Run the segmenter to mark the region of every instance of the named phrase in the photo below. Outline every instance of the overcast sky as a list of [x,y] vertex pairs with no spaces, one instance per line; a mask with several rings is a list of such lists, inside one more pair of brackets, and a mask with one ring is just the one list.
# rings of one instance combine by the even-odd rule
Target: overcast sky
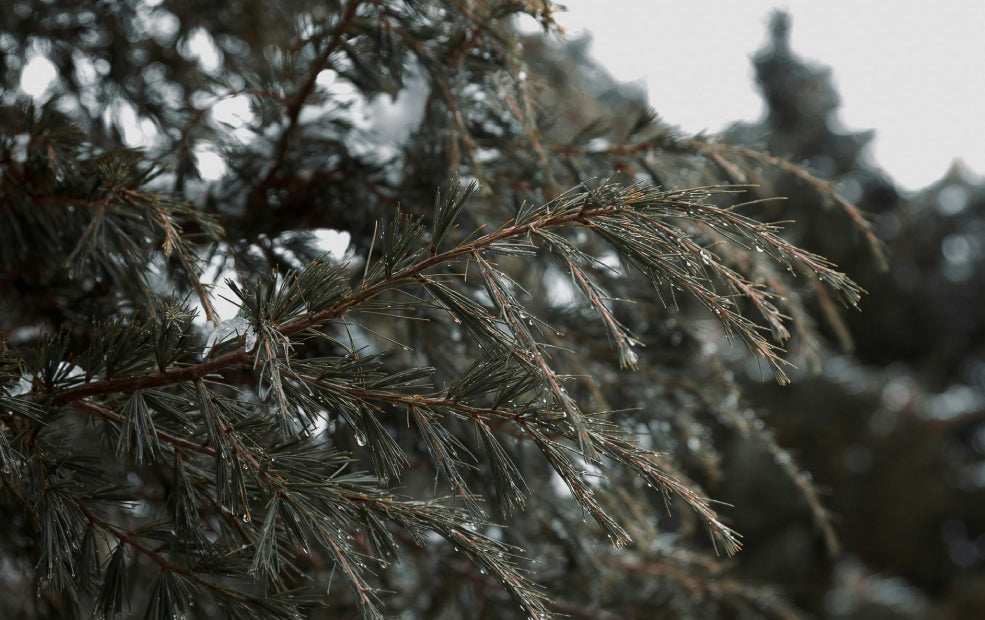
[[561,0],[570,9],[558,19],[571,36],[589,30],[594,37],[593,54],[620,81],[645,81],[652,104],[665,120],[688,131],[719,130],[735,120],[758,120],[763,108],[753,82],[750,56],[766,42],[768,18],[774,7],[788,9],[793,16],[792,45],[795,52],[808,59],[831,66],[842,103],[840,118],[849,130],[874,129],[878,132],[872,151],[876,161],[905,189],[918,189],[942,177],[954,159],[959,157],[977,175],[985,174],[985,0],[891,1],[732,0],[691,0],[687,2],[660,0]]

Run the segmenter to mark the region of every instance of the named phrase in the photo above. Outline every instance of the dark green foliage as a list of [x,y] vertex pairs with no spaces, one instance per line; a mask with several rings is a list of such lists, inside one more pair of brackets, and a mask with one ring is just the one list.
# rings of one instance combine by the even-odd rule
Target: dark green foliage
[[[565,102],[567,60],[540,38],[520,38],[511,18],[523,14],[554,31],[548,2],[202,2],[44,3],[16,1],[1,13],[0,40],[8,54],[0,147],[0,257],[4,290],[0,420],[1,516],[12,541],[1,552],[22,570],[10,582],[38,596],[7,599],[8,617],[100,616],[278,618],[606,617],[652,616],[667,603],[685,618],[736,612],[741,617],[794,617],[771,591],[744,585],[722,571],[716,554],[735,555],[741,540],[709,496],[720,472],[714,434],[725,428],[763,443],[786,467],[832,549],[836,539],[815,491],[751,410],[746,412],[730,365],[743,363],[734,340],[785,384],[791,367],[823,348],[809,306],[816,299],[829,326],[842,326],[833,301],[855,308],[863,290],[829,261],[786,240],[781,225],[763,219],[743,168],[765,162],[833,197],[825,181],[768,154],[671,131],[642,102],[621,95],[606,104],[596,83]],[[61,71],[47,102],[32,104],[13,89],[33,44]],[[146,145],[124,144],[127,130],[103,115],[115,106],[129,109],[156,128]],[[352,244],[341,261],[315,243],[326,227],[348,233]],[[214,110],[229,99],[248,103],[250,120],[227,127]],[[219,153],[228,167],[222,178],[206,183],[196,159]],[[636,597],[619,585],[650,572],[662,577]],[[195,56],[194,40],[213,44],[218,68]],[[867,235],[869,226],[849,202],[837,200]],[[387,117],[387,103],[404,105],[399,122]],[[806,355],[786,355],[790,341]]]

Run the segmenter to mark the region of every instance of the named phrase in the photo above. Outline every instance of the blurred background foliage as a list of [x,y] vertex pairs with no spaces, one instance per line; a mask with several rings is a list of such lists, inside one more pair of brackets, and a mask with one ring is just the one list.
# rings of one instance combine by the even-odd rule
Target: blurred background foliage
[[[784,203],[768,203],[766,219],[796,219],[786,230],[797,243],[829,258],[867,289],[860,312],[847,315],[850,338],[831,330],[828,338],[844,345],[821,355],[818,372],[799,372],[791,385],[781,388],[761,382],[758,367],[735,367],[746,397],[776,431],[777,441],[796,455],[823,491],[824,501],[833,511],[846,554],[829,561],[804,516],[807,508],[788,502],[794,486],[774,465],[773,457],[750,441],[733,440],[723,458],[724,478],[715,497],[735,505],[735,524],[747,543],[738,570],[756,580],[784,583],[796,602],[818,618],[973,618],[985,613],[985,521],[985,414],[985,315],[979,311],[985,286],[985,185],[957,161],[945,177],[923,190],[904,194],[864,152],[873,132],[845,133],[837,119],[839,99],[829,69],[798,57],[789,44],[790,19],[780,13],[773,18],[771,43],[753,57],[757,84],[768,108],[762,121],[732,125],[721,138],[725,142],[756,147],[798,163],[822,177],[835,179],[838,193],[868,214],[887,248],[889,271],[880,270],[859,235],[846,234],[842,214],[810,185],[773,167],[756,165],[748,176],[722,180],[757,184],[756,193],[789,197]],[[646,95],[601,79],[592,91],[639,100]],[[589,67],[574,74],[594,75],[584,42],[568,44],[567,51]],[[686,170],[683,179],[667,174],[671,185],[686,182]]]
[[[760,531],[763,575],[785,575],[819,614],[826,617],[965,618],[981,616],[985,533],[983,521],[983,414],[985,379],[983,316],[978,310],[983,283],[985,186],[957,162],[943,179],[919,192],[902,194],[863,152],[870,133],[854,134],[837,131],[837,96],[827,69],[801,61],[786,43],[788,20],[776,17],[772,45],[754,58],[757,81],[769,108],[762,123],[734,126],[727,132],[731,140],[760,143],[838,181],[838,190],[872,216],[876,232],[887,244],[891,267],[885,274],[874,270],[859,248],[834,231],[830,212],[818,207],[798,215],[797,231],[824,255],[855,276],[868,291],[861,312],[848,317],[854,348],[824,357],[821,374],[801,378],[786,390],[765,390],[753,381],[747,385],[753,402],[768,408],[780,442],[795,450],[826,492],[849,556],[824,569],[824,580],[814,580],[799,560],[809,547],[802,532],[767,518],[773,511],[757,511],[747,532]],[[779,178],[775,191],[800,204],[814,200],[801,185]],[[732,464],[752,467],[743,447],[737,446]],[[732,502],[753,490],[745,486],[732,490]],[[772,504],[778,490],[758,496],[764,506]]]

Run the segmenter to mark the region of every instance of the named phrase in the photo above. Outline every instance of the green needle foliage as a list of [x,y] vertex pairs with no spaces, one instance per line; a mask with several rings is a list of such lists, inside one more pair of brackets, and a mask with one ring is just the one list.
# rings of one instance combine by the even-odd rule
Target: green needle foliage
[[[739,582],[719,561],[742,546],[709,491],[720,474],[714,433],[732,432],[762,442],[794,479],[832,551],[838,543],[814,488],[742,400],[731,368],[753,360],[782,383],[822,345],[813,315],[838,326],[833,300],[855,308],[863,291],[833,264],[785,239],[781,225],[764,220],[748,169],[777,167],[834,200],[874,243],[865,220],[810,172],[755,150],[675,133],[639,100],[567,73],[577,64],[546,38],[518,35],[520,18],[556,33],[550,2],[241,1],[189,3],[13,0],[0,11],[0,44],[6,53],[0,126],[0,317],[0,459],[3,578],[5,618],[129,617],[164,618],[471,618],[797,616],[773,591]],[[34,102],[17,89],[32,58],[46,58],[58,76]],[[340,260],[318,243],[328,229],[348,233],[349,249]],[[238,122],[218,114],[231,101],[245,104]],[[224,161],[222,174],[202,174],[210,158]]]

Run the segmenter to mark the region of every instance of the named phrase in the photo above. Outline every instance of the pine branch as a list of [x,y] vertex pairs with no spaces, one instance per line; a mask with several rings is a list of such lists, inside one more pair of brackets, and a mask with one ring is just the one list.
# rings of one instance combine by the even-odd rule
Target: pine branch
[[[550,368],[537,340],[525,324],[523,307],[508,291],[500,273],[481,255],[482,251],[513,238],[534,234],[559,248],[567,247],[558,238],[549,236],[546,231],[575,223],[600,231],[614,245],[634,258],[641,268],[674,280],[717,314],[726,327],[736,330],[757,354],[768,360],[779,372],[777,349],[759,335],[758,328],[731,308],[731,304],[694,275],[705,268],[755,303],[765,317],[778,321],[783,318],[760,292],[746,284],[743,278],[714,260],[706,249],[664,223],[661,217],[688,215],[728,229],[726,236],[744,243],[751,238],[778,259],[812,270],[838,288],[851,303],[858,299],[854,284],[829,268],[825,262],[786,243],[766,227],[728,211],[720,211],[692,199],[704,195],[693,191],[661,193],[636,186],[624,190],[614,187],[565,195],[537,211],[521,214],[513,224],[452,249],[421,258],[412,246],[396,245],[399,229],[392,228],[383,257],[388,265],[383,275],[365,279],[362,287],[320,311],[292,319],[298,307],[289,295],[274,305],[285,310],[263,316],[282,317],[282,322],[263,326],[276,339],[288,344],[290,336],[337,318],[396,285],[417,282],[428,269],[467,255],[474,261],[509,333],[518,340],[504,345],[514,358],[544,378],[548,389],[574,429],[581,455],[594,461],[594,441],[601,438],[609,455],[685,498],[705,520],[730,554],[738,547],[732,536],[702,501],[676,481],[659,474],[634,447],[590,432],[575,404]],[[479,409],[445,399],[430,399],[348,388],[349,395],[358,399],[376,399],[404,405],[412,412],[438,407],[478,417],[492,415],[513,420],[534,438],[543,452],[576,495],[618,542],[626,538],[598,505],[566,459],[540,432],[525,421],[525,415],[497,409]],[[249,353],[242,347],[202,363],[149,376],[97,381],[61,393],[54,401],[60,404],[103,393],[129,392],[202,378],[211,373],[248,360],[260,361],[260,352]],[[573,272],[615,333],[622,334],[600,297],[580,270]],[[260,291],[237,291],[244,304],[250,304],[254,315],[265,313]],[[276,355],[265,336],[263,369],[276,362]],[[634,237],[624,238],[616,235],[616,222],[623,229],[628,223],[638,226]],[[445,470],[458,487],[464,492],[463,483],[454,469]],[[436,461],[449,468],[455,460],[436,452]],[[307,375],[303,378],[313,385],[341,389]],[[283,387],[277,390],[283,417],[287,417]],[[699,257],[704,267],[692,267],[685,255]],[[499,339],[503,334],[493,329],[486,334]],[[213,431],[212,442],[219,439]]]
[[687,574],[669,564],[624,558],[606,560],[607,563],[636,575],[644,575],[676,582],[682,585],[694,599],[701,600],[710,596],[749,602],[756,609],[780,620],[804,620],[804,616],[774,593],[766,589],[729,579],[713,578],[698,574]]
[[820,194],[835,202],[849,217],[858,230],[862,232],[881,270],[888,270],[888,263],[885,244],[876,236],[872,225],[856,206],[843,198],[832,188],[830,183],[817,177],[804,168],[781,158],[759,151],[745,147],[718,142],[714,143],[695,139],[682,140],[682,145],[721,160],[721,153],[731,154],[769,165],[799,179],[807,184]]
[[[80,500],[75,503],[88,521],[119,541],[121,545],[125,545],[144,556],[159,566],[163,572],[179,575],[188,579],[221,599],[237,604],[256,613],[271,614],[276,618],[291,618],[296,616],[297,608],[286,603],[279,609],[273,607],[269,599],[261,601],[244,594],[238,590],[207,580],[194,571],[167,559],[156,550],[142,543],[137,535],[123,530],[97,515],[85,502]],[[168,605],[160,612],[172,616],[176,611],[174,606]]]
[[[176,467],[182,467],[176,452],[183,450],[211,457],[215,464],[215,504],[252,523],[250,491],[258,485],[266,496],[266,512],[254,544],[252,573],[275,583],[283,571],[282,539],[288,532],[303,544],[312,539],[342,571],[366,617],[379,617],[376,596],[355,556],[359,553],[340,532],[353,518],[347,503],[416,531],[434,529],[496,575],[498,581],[535,617],[548,613],[539,590],[506,561],[495,559],[504,548],[461,525],[461,515],[435,505],[407,503],[376,492],[352,491],[338,481],[297,483],[243,441],[272,427],[255,413],[237,413],[240,404],[223,398],[204,382],[217,373],[252,367],[258,381],[258,403],[242,403],[248,409],[263,403],[268,389],[276,405],[281,437],[307,432],[313,418],[290,422],[295,415],[305,416],[303,403],[336,405],[356,431],[371,434],[372,446],[386,455],[376,465],[386,475],[399,475],[402,454],[368,410],[377,405],[401,406],[414,417],[433,460],[465,502],[474,522],[482,516],[463,476],[465,447],[439,420],[443,413],[472,420],[482,432],[489,456],[499,464],[497,482],[507,505],[523,502],[522,478],[505,454],[496,449],[489,421],[510,422],[535,444],[584,510],[593,517],[618,548],[629,542],[629,535],[597,498],[578,462],[598,463],[605,456],[692,507],[727,554],[739,550],[738,537],[720,521],[707,500],[657,465],[657,455],[622,438],[620,431],[582,412],[562,383],[538,334],[541,328],[518,297],[519,286],[485,255],[497,252],[528,252],[539,244],[556,251],[616,342],[624,366],[636,366],[629,348],[642,343],[615,318],[608,297],[582,264],[592,265],[592,258],[554,232],[577,226],[596,233],[632,262],[658,288],[663,282],[686,291],[717,315],[726,329],[742,338],[753,352],[773,365],[782,381],[780,348],[761,334],[761,328],[741,314],[732,297],[748,299],[782,339],[784,317],[767,292],[749,282],[674,222],[681,219],[701,222],[735,245],[761,248],[764,254],[793,270],[814,274],[854,305],[860,289],[823,259],[796,248],[775,234],[775,228],[705,202],[718,188],[665,192],[639,185],[624,188],[610,182],[595,188],[580,187],[543,205],[520,210],[515,219],[491,233],[469,238],[442,252],[438,245],[463,208],[465,197],[454,197],[438,216],[430,243],[418,222],[397,213],[384,228],[380,258],[369,257],[362,281],[352,289],[335,284],[343,274],[315,265],[284,280],[231,285],[245,316],[246,342],[195,364],[166,366],[154,374],[113,377],[110,368],[142,369],[144,348],[156,340],[134,333],[133,360],[92,354],[86,364],[90,372],[105,368],[106,378],[81,383],[64,380],[65,341],[51,348],[44,388],[28,398],[92,413],[120,428],[118,450],[154,460],[162,454],[161,442],[173,447]],[[418,368],[365,382],[347,383],[321,374],[340,370],[331,363],[292,359],[293,342],[357,311],[375,312],[379,296],[411,288],[423,288],[442,308],[505,356],[485,363],[507,383],[497,388],[468,373],[445,393],[425,394],[404,391],[423,376]],[[198,410],[208,441],[196,443],[155,425],[143,393],[195,382]],[[477,271],[492,308],[477,303],[453,289],[472,266]],[[180,597],[179,586],[164,575],[154,598]],[[120,529],[105,530],[141,553],[156,553]],[[87,399],[130,395],[121,413]],[[516,406],[510,401],[526,393],[544,394],[550,402]],[[441,281],[432,271],[463,261],[466,269]],[[473,403],[465,396],[498,392],[493,406]],[[151,558],[170,574],[193,575],[175,571],[173,561]],[[89,521],[101,527],[106,523],[87,512]],[[254,430],[241,435],[237,424]],[[388,536],[376,529],[384,546]]]
[[657,138],[630,143],[625,142],[601,149],[590,149],[574,146],[560,146],[553,149],[556,155],[589,157],[606,156],[626,156],[643,154],[658,149],[680,149],[699,153],[706,156],[720,166],[741,185],[746,183],[746,176],[727,156],[737,157],[761,163],[777,169],[804,182],[819,194],[832,201],[848,215],[854,225],[863,235],[880,268],[884,270],[888,269],[885,243],[876,236],[871,223],[858,208],[835,191],[829,182],[819,178],[803,167],[782,158],[750,148],[721,142],[713,142],[700,138],[684,138],[668,133]]
[[[523,237],[542,229],[562,228],[572,224],[591,226],[596,222],[619,214],[624,210],[655,208],[666,214],[684,217],[700,208],[698,215],[710,221],[723,221],[726,225],[731,224],[760,240],[778,254],[777,258],[826,279],[851,303],[858,300],[857,287],[843,275],[833,271],[826,262],[789,244],[757,223],[751,224],[744,218],[715,208],[688,201],[687,194],[680,192],[658,192],[635,187],[626,189],[620,200],[594,206],[585,203],[584,193],[565,203],[563,196],[557,201],[553,215],[549,205],[530,221],[516,222],[466,243],[423,259],[388,275],[376,282],[368,282],[341,301],[329,307],[286,322],[275,327],[282,338],[309,331],[343,316],[349,311],[400,284],[411,282],[418,276],[437,266],[469,256],[476,256],[498,244]],[[60,393],[54,401],[58,404],[65,404],[74,400],[100,394],[117,392],[126,393],[141,389],[164,386],[200,378],[230,366],[247,362],[252,357],[240,346],[235,350],[197,364],[170,370],[149,376],[97,381]],[[714,301],[700,286],[690,283],[691,290],[710,304]],[[687,241],[686,248],[700,258],[702,249]],[[775,358],[772,350],[764,345],[758,352]],[[731,313],[727,316],[740,323],[738,316]]]
[[344,42],[344,36],[356,16],[357,10],[364,0],[350,0],[341,16],[330,40],[312,65],[307,77],[301,87],[288,102],[286,108],[287,124],[281,134],[273,164],[264,177],[254,188],[253,192],[262,192],[269,188],[275,181],[284,164],[292,137],[296,131],[301,112],[316,86],[318,74],[328,66],[330,57]]

